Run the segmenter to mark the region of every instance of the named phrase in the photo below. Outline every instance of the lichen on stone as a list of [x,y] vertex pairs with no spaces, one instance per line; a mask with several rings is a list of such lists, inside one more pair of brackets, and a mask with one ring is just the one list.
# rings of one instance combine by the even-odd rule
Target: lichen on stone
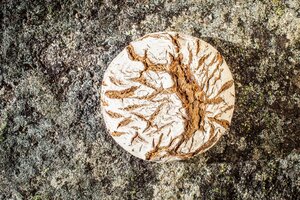
[[[35,197],[56,199],[297,199],[299,192],[299,159],[299,129],[300,91],[298,78],[300,69],[300,41],[299,0],[277,1],[210,1],[166,1],[162,0],[152,1],[35,1],[5,0],[0,3],[1,10],[0,87],[0,124],[7,124],[1,130],[2,140],[0,144],[0,199],[31,199]],[[228,64],[235,80],[236,98],[236,106],[229,132],[210,151],[186,161],[162,164],[147,163],[135,158],[118,147],[107,133],[100,112],[100,97],[99,90],[104,72],[109,64],[128,43],[148,33],[160,31],[178,31],[200,38],[216,47]]]

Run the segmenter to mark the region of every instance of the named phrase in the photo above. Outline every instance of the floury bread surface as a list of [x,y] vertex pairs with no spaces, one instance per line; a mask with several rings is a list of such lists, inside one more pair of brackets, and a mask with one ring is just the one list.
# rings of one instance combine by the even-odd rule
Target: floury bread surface
[[197,38],[176,32],[160,32],[146,35],[136,41],[130,43],[111,63],[105,73],[102,84],[101,97],[102,112],[108,131],[117,143],[133,155],[145,160],[156,161],[166,161],[186,159],[210,149],[228,129],[231,121],[234,107],[235,95],[233,78],[229,69],[223,58],[217,50],[207,43]]

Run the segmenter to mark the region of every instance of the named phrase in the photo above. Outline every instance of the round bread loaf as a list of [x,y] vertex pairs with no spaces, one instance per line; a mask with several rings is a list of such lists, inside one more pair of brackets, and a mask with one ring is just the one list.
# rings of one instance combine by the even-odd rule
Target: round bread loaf
[[101,92],[101,102],[102,112],[108,131],[117,143],[133,155],[142,159],[152,161],[166,161],[186,159],[210,149],[228,129],[233,115],[235,96],[234,83],[231,72],[223,58],[217,50],[207,43],[197,38],[180,33],[172,32],[159,32],[149,34],[131,43],[111,62],[104,75]]

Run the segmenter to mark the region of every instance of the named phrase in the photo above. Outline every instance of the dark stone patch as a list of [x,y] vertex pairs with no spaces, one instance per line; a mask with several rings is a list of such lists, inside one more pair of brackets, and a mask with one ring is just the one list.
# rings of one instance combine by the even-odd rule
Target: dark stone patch
[[136,160],[134,157],[131,163],[131,164],[133,171],[133,175],[134,176],[130,177],[128,185],[126,187],[126,191],[124,191],[124,193],[127,199],[153,199],[153,194],[154,192],[152,187],[149,187],[149,185],[154,185],[157,180],[155,172],[151,168],[150,163],[145,163],[144,161]]

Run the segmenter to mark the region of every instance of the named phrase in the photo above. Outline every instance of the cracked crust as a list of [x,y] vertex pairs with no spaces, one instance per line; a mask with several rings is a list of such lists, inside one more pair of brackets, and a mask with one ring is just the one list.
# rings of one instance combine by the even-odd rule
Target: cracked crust
[[117,143],[130,153],[145,160],[156,161],[165,161],[186,159],[210,149],[228,129],[232,117],[234,106],[234,82],[229,68],[219,52],[204,41],[187,35],[173,32],[161,32],[146,35],[138,40],[129,44],[110,64],[104,76],[101,93],[102,111],[107,128]]

